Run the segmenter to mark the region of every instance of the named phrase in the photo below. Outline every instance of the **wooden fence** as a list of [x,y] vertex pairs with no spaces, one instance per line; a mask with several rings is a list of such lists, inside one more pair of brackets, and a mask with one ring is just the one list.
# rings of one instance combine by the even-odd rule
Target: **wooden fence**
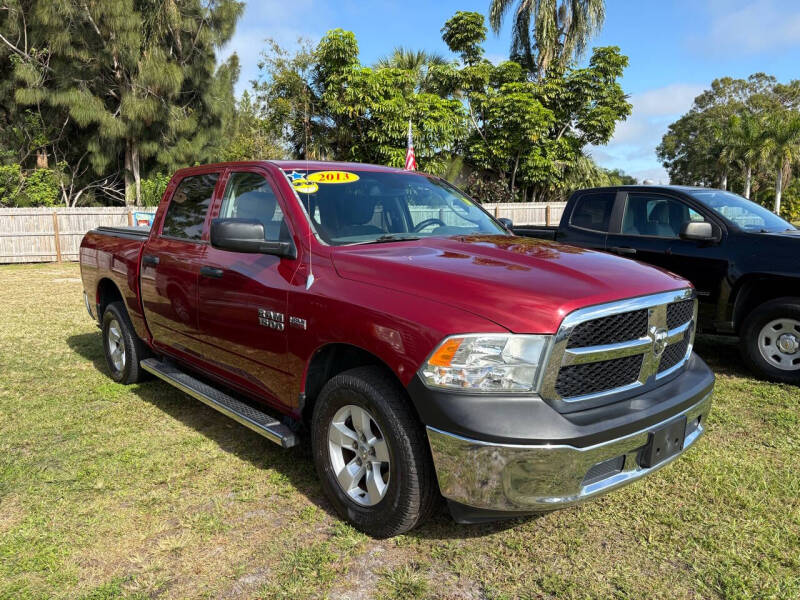
[[[78,261],[81,238],[86,232],[101,225],[112,226],[132,225],[135,209],[123,207],[82,207],[78,208],[0,208],[0,263],[52,262]],[[515,203],[485,204],[484,208],[496,217],[510,218],[516,225],[556,225],[560,220],[565,202],[549,203]]]

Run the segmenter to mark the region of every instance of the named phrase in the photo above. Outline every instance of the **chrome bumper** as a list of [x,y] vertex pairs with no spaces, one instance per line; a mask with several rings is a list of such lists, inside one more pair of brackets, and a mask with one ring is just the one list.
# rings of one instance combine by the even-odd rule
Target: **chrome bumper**
[[[584,448],[567,445],[514,445],[494,444],[466,438],[428,427],[427,431],[441,492],[446,498],[471,507],[497,511],[534,512],[562,508],[618,488],[650,473],[671,462],[697,441],[704,432],[706,418],[711,408],[712,396],[710,391],[703,399],[688,409],[636,433]],[[647,443],[651,432],[683,415],[687,417],[686,435],[681,452],[653,467],[644,468],[639,465],[638,453]],[[602,477],[603,465],[607,460],[623,466]],[[586,476],[595,473],[590,480]]]

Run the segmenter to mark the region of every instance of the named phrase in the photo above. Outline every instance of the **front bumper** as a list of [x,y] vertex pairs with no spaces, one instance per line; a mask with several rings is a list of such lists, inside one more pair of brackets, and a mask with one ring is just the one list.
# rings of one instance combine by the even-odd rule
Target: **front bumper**
[[[508,443],[483,440],[443,430],[427,423],[427,433],[442,494],[459,508],[453,511],[458,520],[470,521],[483,510],[493,517],[557,509],[603,494],[646,475],[671,462],[696,442],[703,433],[712,402],[713,374],[699,358],[692,356],[688,370],[671,383],[651,391],[648,399],[639,398],[639,410],[633,408],[624,416],[617,413],[609,420],[581,424],[592,432],[585,437],[573,437],[576,424],[571,422],[568,435],[560,436],[549,426],[546,435],[531,438],[527,443]],[[648,443],[651,433],[684,416],[687,422],[683,446],[679,453],[652,467],[641,467],[640,453]],[[607,426],[605,437],[596,428],[602,424]],[[563,437],[564,442],[554,441],[553,437]],[[693,378],[693,386],[685,384]]]

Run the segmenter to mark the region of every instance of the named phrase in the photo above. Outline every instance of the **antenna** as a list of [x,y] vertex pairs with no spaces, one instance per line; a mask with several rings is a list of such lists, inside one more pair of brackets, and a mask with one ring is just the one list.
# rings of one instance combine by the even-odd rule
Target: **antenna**
[[[312,214],[310,208],[310,194],[306,193],[307,203],[306,210],[309,217],[309,226],[307,242],[308,252],[308,265],[309,271],[306,283],[306,290],[309,290],[315,280],[312,263],[312,252],[311,238],[313,234],[312,230],[313,228]],[[304,150],[306,165],[306,176],[308,176],[309,168],[309,132],[310,128],[308,104],[308,85],[304,85],[304,135],[305,139],[304,144]]]

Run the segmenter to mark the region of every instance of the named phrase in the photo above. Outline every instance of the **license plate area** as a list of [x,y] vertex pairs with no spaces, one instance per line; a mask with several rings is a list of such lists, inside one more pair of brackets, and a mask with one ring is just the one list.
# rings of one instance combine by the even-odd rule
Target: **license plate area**
[[648,468],[655,466],[675,455],[681,452],[684,444],[687,418],[684,416],[650,433],[648,443],[641,451],[639,461],[641,467]]

